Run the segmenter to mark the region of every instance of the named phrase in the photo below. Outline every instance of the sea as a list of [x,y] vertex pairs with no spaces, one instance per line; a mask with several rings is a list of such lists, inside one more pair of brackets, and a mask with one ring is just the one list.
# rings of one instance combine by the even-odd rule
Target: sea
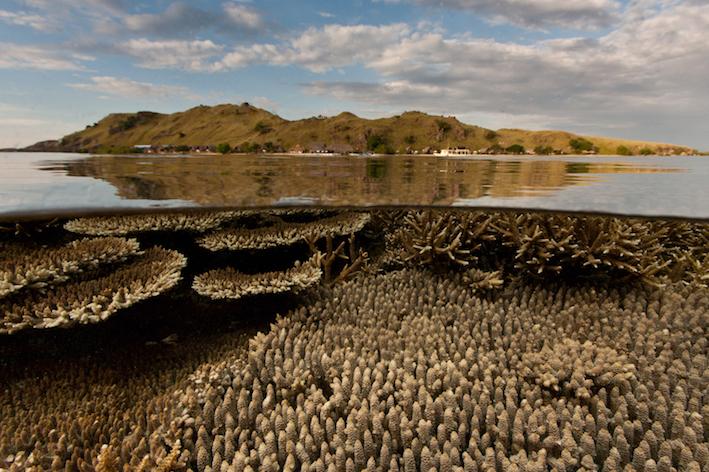
[[464,156],[106,155],[0,152],[0,471],[458,471],[709,471],[709,159],[685,156]]

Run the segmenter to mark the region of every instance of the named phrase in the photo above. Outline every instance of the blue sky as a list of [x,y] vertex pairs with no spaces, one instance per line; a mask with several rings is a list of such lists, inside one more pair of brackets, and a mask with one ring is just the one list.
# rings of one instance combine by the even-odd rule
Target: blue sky
[[386,116],[413,109],[459,117],[462,121],[493,128],[563,129],[582,133],[678,143],[709,150],[709,2],[698,0],[365,0],[354,1],[226,0],[183,1],[177,0],[3,0],[0,4],[0,147],[26,145],[41,139],[56,138],[94,122],[111,112],[149,110],[171,113],[201,104],[248,101],[289,119],[351,111],[366,117]]

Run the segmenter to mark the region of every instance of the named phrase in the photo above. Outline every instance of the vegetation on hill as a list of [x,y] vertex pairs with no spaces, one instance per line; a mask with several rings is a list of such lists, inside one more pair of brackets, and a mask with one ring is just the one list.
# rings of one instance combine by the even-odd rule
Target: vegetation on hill
[[49,147],[68,151],[116,153],[131,152],[137,145],[168,146],[178,152],[186,152],[195,147],[208,147],[219,152],[252,152],[315,151],[397,153],[425,153],[449,147],[465,147],[475,151],[523,154],[529,152],[540,154],[580,153],[619,154],[670,154],[693,153],[692,149],[682,146],[576,135],[561,131],[531,131],[516,129],[492,130],[462,123],[454,117],[435,116],[415,111],[406,112],[389,118],[367,119],[345,112],[333,117],[315,117],[291,121],[246,103],[239,105],[198,106],[183,112],[164,114],[149,112],[110,114],[102,120],[52,143],[40,143],[27,149],[40,150]]

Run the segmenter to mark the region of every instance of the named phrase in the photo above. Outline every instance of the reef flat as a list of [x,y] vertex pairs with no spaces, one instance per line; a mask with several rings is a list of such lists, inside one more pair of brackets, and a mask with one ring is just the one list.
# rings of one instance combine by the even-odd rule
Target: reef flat
[[703,223],[550,214],[404,210],[378,211],[283,210],[268,212],[143,215],[42,222],[8,228],[0,237],[2,292],[0,422],[0,468],[10,470],[124,470],[235,471],[259,470],[544,471],[697,471],[709,469],[708,341],[709,311],[708,264],[709,226]]

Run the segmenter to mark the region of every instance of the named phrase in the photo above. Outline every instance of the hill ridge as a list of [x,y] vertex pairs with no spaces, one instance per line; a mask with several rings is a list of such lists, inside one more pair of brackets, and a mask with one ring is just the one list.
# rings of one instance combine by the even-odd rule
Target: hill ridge
[[386,118],[367,119],[346,111],[333,116],[317,116],[295,120],[287,120],[274,113],[245,102],[241,104],[198,105],[183,111],[167,114],[149,111],[130,113],[111,113],[99,121],[56,141],[41,142],[24,149],[29,151],[56,150],[76,152],[128,152],[138,145],[164,146],[183,150],[198,147],[211,149],[224,142],[237,151],[252,152],[314,151],[331,150],[337,152],[424,153],[448,147],[466,147],[473,151],[500,152],[573,153],[626,154],[692,154],[697,152],[687,146],[582,135],[559,130],[532,131],[514,128],[489,129],[461,122],[454,116],[431,115],[420,111],[411,110]]

